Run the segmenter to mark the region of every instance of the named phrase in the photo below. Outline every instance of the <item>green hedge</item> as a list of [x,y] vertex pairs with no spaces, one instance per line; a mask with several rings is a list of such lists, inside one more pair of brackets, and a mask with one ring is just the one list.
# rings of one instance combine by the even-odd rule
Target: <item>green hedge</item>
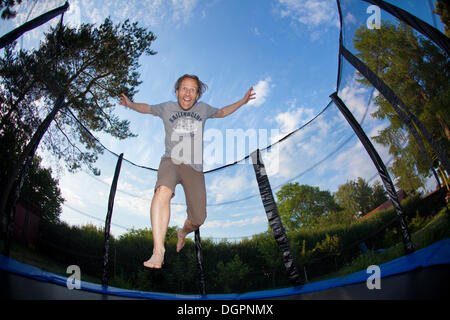
[[[350,225],[330,225],[308,230],[302,230],[288,234],[292,251],[299,270],[302,276],[306,273],[309,279],[332,273],[361,258],[361,251],[359,244],[363,242],[370,251],[374,252],[379,249],[388,248],[402,242],[397,229],[396,215],[393,209],[374,213]],[[167,235],[165,263],[162,270],[149,270],[141,264],[150,257],[152,252],[152,237],[151,230],[145,229],[133,230],[117,239],[111,236],[110,245],[109,285],[132,289],[164,292],[198,294],[199,288],[194,243],[188,239],[182,253],[176,253],[176,228],[169,228]],[[224,241],[217,243],[206,239],[202,240],[204,265],[208,293],[244,292],[289,286],[281,253],[271,233],[267,231],[237,243]],[[62,264],[68,265],[75,264],[80,266],[82,273],[97,277],[100,281],[103,271],[104,233],[92,226],[71,227],[63,223],[47,224],[42,227],[41,237],[38,248],[41,252]],[[428,215],[436,210],[431,208],[417,195],[401,202],[412,232],[422,228],[429,220]]]

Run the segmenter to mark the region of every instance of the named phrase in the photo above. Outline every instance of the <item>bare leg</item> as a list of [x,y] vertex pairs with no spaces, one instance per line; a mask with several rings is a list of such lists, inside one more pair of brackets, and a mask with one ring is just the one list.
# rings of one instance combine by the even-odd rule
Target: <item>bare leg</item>
[[161,268],[164,260],[165,247],[164,246],[165,238],[170,218],[170,200],[172,196],[172,190],[164,186],[159,186],[155,192],[151,206],[151,219],[153,238],[154,244],[152,257],[148,261],[144,262],[144,266],[150,268]]
[[184,242],[186,235],[198,229],[200,225],[196,225],[194,224],[188,220],[186,220],[182,229],[178,229],[177,232],[178,238],[176,251],[178,252],[182,251],[181,250],[184,246]]

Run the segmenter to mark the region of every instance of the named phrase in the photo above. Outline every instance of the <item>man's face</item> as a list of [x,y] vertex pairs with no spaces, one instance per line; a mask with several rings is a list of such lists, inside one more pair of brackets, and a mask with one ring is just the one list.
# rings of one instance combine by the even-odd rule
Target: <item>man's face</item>
[[188,78],[184,78],[186,79],[183,79],[180,85],[178,90],[176,92],[177,99],[179,104],[182,109],[187,110],[191,108],[197,100],[199,95],[198,94],[198,88],[197,83],[194,79]]

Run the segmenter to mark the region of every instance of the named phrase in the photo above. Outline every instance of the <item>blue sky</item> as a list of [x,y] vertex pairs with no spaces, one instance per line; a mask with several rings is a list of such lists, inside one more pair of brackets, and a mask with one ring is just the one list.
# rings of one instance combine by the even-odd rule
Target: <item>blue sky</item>
[[[224,165],[231,150],[225,141],[227,130],[257,130],[261,148],[299,127],[317,115],[330,102],[329,95],[335,91],[338,67],[339,21],[335,0],[220,0],[204,1],[198,0],[94,1],[78,0],[70,2],[70,8],[64,19],[67,25],[76,26],[82,23],[100,24],[109,15],[116,24],[126,19],[134,21],[154,32],[158,39],[152,44],[157,56],[142,56],[140,71],[142,83],[133,101],[154,104],[175,99],[172,86],[179,76],[186,73],[196,74],[210,87],[201,100],[219,108],[241,99],[250,86],[254,86],[258,99],[224,119],[212,119],[207,121],[205,130],[213,137],[223,138],[224,151],[221,161],[207,164],[205,170]],[[205,237],[237,239],[267,230],[267,222],[254,177],[253,169],[248,163],[207,175],[208,218],[201,232]],[[281,146],[278,154],[274,152],[264,155],[272,185],[275,188],[313,166],[352,132],[336,111],[331,110],[288,142]],[[63,196],[67,200],[60,219],[75,225],[94,224],[103,227],[109,191],[116,159],[107,153],[98,160],[103,174],[96,178],[84,170],[74,175],[64,172],[63,166],[41,149],[40,153],[58,176]],[[111,232],[117,236],[130,229],[150,227],[149,210],[156,173],[123,163],[113,215]],[[164,148],[162,121],[158,118],[126,110],[117,104],[116,112],[121,118],[130,120],[131,130],[139,136],[120,142],[100,133],[95,133],[106,147],[138,165],[157,168]],[[367,179],[377,173],[357,139],[353,139],[336,155],[295,181],[318,186],[334,192],[339,185],[360,176]],[[367,106],[373,112],[374,105],[367,105],[369,90],[356,84],[352,72],[347,72],[344,76],[340,94],[360,120]],[[40,2],[26,1],[18,9],[17,19],[1,23],[0,29],[3,34],[29,19],[61,5],[64,1],[49,0]],[[181,225],[185,217],[183,190],[179,187],[173,200],[170,226]],[[352,27],[365,24],[367,4],[356,1],[358,8],[344,18]],[[49,25],[45,25],[23,36],[17,45],[27,48],[35,47]],[[374,135],[386,125],[367,117],[365,125],[369,135]],[[428,17],[426,1],[403,1],[404,6],[425,6],[418,12]],[[387,150],[378,146],[384,160],[388,158]],[[231,160],[240,160],[238,156],[231,156]],[[216,205],[228,201],[233,204]]]

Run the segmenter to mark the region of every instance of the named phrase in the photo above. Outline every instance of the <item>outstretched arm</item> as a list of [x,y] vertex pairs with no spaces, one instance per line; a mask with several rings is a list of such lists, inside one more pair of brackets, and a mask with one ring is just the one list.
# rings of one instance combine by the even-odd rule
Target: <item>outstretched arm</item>
[[223,118],[229,115],[234,112],[243,105],[254,99],[255,99],[255,94],[253,91],[253,87],[251,87],[246,93],[244,97],[240,100],[232,104],[222,108],[216,113],[215,118]]
[[137,112],[147,114],[151,114],[151,106],[147,104],[143,103],[135,103],[130,100],[126,95],[122,93],[119,98],[119,104],[132,109],[136,111]]

